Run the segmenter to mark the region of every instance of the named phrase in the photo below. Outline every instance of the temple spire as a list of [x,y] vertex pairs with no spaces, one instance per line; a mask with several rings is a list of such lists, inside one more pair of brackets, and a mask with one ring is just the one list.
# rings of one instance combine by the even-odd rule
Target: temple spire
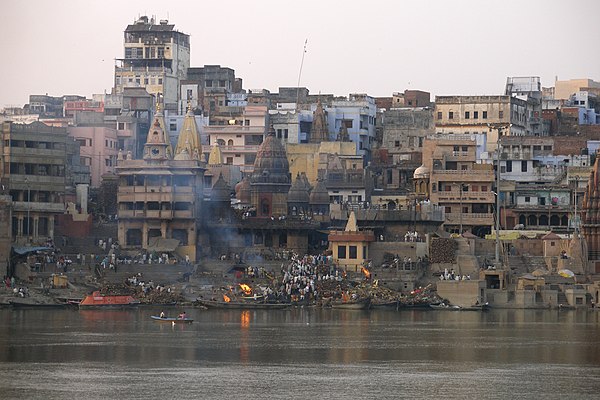
[[184,119],[183,125],[179,133],[179,137],[175,151],[175,156],[176,156],[184,152],[199,160],[202,149],[199,132],[192,109],[190,100],[188,102],[188,106],[186,115]]

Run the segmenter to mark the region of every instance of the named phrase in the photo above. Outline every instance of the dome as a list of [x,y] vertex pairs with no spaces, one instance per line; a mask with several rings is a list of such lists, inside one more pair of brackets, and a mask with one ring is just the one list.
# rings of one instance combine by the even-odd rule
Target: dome
[[238,200],[242,203],[248,204],[252,203],[251,202],[250,181],[248,177],[245,177],[242,181],[237,184],[235,188],[236,198]]
[[430,169],[423,165],[419,166],[414,172],[413,177],[413,179],[428,179],[430,176]]
[[252,183],[281,183],[290,184],[289,164],[285,149],[279,140],[273,135],[269,134],[259,148],[257,154],[254,165],[254,171],[251,178]]
[[309,201],[311,205],[329,205],[330,201],[328,192],[323,181],[319,179],[310,194]]
[[210,200],[214,202],[226,202],[230,201],[231,189],[229,185],[225,181],[221,173],[219,177],[212,188]]
[[295,180],[288,193],[287,202],[297,204],[302,203],[309,204],[309,197],[308,188],[305,182],[299,174]]

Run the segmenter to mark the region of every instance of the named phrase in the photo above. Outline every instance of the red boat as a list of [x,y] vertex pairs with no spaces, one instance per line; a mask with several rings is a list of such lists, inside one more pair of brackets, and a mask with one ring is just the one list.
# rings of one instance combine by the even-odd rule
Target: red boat
[[136,306],[140,304],[139,300],[136,299],[129,295],[102,295],[99,291],[95,291],[90,295],[85,296],[79,304],[79,308],[83,308],[87,309],[94,308],[104,309],[109,308],[118,308],[131,307]]

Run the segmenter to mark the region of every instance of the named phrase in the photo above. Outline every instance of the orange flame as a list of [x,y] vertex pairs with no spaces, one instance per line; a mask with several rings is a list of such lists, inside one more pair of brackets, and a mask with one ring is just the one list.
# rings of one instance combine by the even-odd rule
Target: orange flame
[[363,274],[364,274],[366,279],[370,279],[371,277],[371,273],[367,268],[363,267],[361,267],[361,270]]
[[228,295],[223,294],[223,300],[227,303],[229,303],[231,301],[230,297],[226,296]]
[[244,284],[239,284],[239,286],[244,292],[244,293],[248,295],[252,293],[252,290],[248,285]]

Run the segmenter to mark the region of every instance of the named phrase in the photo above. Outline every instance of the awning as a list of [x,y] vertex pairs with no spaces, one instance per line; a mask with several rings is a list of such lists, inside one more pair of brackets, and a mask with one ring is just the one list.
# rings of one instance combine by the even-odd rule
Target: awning
[[33,252],[50,250],[54,250],[52,248],[48,247],[37,246],[33,247],[13,246],[12,248],[14,252],[20,255],[24,255]]
[[180,241],[176,239],[168,239],[160,237],[149,238],[149,245],[147,249],[148,251],[163,252],[173,252],[179,245]]

